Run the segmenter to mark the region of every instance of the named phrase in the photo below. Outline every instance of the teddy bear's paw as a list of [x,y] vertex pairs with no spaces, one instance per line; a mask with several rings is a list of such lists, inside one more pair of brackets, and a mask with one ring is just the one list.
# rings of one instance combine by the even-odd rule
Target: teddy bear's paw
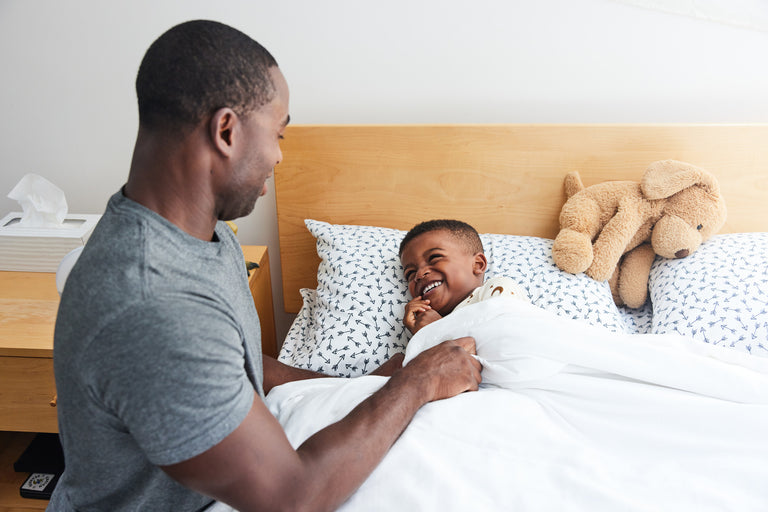
[[626,305],[631,308],[638,308],[644,305],[647,299],[648,293],[648,281],[652,265],[656,255],[652,246],[646,242],[626,254],[621,264],[618,285],[619,294]]
[[585,272],[588,276],[597,281],[605,281],[609,279],[613,274],[615,270],[615,265],[609,266],[600,260],[595,259],[589,267]]
[[647,288],[641,288],[637,290],[625,291],[623,296],[621,294],[621,299],[626,306],[630,308],[639,308],[643,306],[646,302],[648,294],[647,292]]
[[585,271],[591,265],[593,258],[592,242],[588,235],[569,229],[563,229],[557,236],[553,244],[553,258],[557,266],[563,271],[575,274]]
[[627,307],[632,308],[638,308],[643,306],[647,300],[648,294],[647,277],[644,282],[641,276],[634,276],[630,274],[627,276],[622,275],[619,281],[618,290],[622,300]]

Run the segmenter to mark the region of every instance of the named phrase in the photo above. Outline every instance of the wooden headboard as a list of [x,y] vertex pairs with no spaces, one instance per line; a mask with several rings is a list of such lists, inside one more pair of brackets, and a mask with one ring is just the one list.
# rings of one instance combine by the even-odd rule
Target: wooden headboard
[[721,232],[768,231],[768,124],[752,125],[516,125],[290,126],[283,144],[284,161],[274,170],[285,310],[295,313],[301,307],[300,287],[315,288],[318,262],[314,240],[303,224],[307,217],[337,224],[373,225],[407,230],[416,223],[433,218],[457,218],[470,223],[480,232],[555,237],[558,231],[558,216],[565,199],[562,180],[568,171],[578,170],[585,185],[611,180],[639,180],[646,166],[655,160],[675,159],[689,162],[711,171],[718,179],[728,207],[728,220]]

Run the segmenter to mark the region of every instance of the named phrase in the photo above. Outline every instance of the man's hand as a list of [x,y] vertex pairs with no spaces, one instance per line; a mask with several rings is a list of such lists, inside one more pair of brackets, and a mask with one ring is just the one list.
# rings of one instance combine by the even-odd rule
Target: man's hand
[[430,301],[419,296],[407,303],[403,320],[403,324],[412,334],[416,334],[421,328],[443,317],[429,305]]
[[477,390],[482,379],[481,374],[482,365],[472,356],[476,354],[475,341],[472,337],[464,337],[454,340],[446,341],[421,353],[406,365],[401,373],[394,375],[393,379],[400,377],[414,379],[426,379],[427,401],[432,401],[451,397],[466,391],[473,391]]

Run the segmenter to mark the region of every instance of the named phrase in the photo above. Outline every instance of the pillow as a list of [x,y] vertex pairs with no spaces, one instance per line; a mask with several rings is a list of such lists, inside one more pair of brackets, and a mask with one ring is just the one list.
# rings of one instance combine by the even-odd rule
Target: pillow
[[555,264],[552,258],[552,250],[553,240],[537,237],[491,234],[481,236],[489,263],[489,268],[486,274],[487,278],[499,275],[506,275],[519,283],[527,293],[530,300],[534,305],[567,318],[583,320],[591,324],[603,326],[616,332],[628,332],[628,326],[614,302],[608,283],[595,281],[584,274],[570,274],[562,271]]
[[678,260],[659,259],[654,262],[649,279],[650,296],[653,304],[652,333],[680,333],[711,344],[729,347],[755,355],[768,356],[768,233],[740,233],[713,236],[690,256]]
[[403,352],[411,333],[401,324],[405,305],[409,300],[398,255],[399,244],[406,232],[398,230],[367,226],[335,225],[307,219],[305,224],[317,241],[317,252],[321,259],[318,269],[318,286],[316,291],[302,290],[303,305],[292,325],[281,350],[279,359],[287,364],[332,375],[352,377],[365,374],[375,369],[397,352]]
[[[303,305],[289,331],[278,358],[286,364],[332,375],[352,377],[362,375],[378,367],[394,353],[403,352],[411,334],[402,324],[405,305],[410,299],[397,252],[405,231],[369,226],[336,225],[306,219],[305,224],[317,241],[317,250],[321,260],[318,270],[318,286],[316,290],[302,290]],[[482,234],[481,238],[490,263],[486,278],[504,274],[517,281],[524,288],[533,304],[566,317],[584,320],[592,324],[604,326],[616,332],[627,332],[627,324],[614,303],[607,283],[595,281],[584,275],[569,275],[556,267],[551,256],[552,239],[494,234]]]

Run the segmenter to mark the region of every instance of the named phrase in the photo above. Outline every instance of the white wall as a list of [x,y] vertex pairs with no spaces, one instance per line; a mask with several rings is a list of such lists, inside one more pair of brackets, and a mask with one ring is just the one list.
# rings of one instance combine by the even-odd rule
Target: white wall
[[[292,123],[474,123],[667,122],[768,122],[768,32],[606,0],[473,0],[391,0],[383,3],[354,0],[289,0],[275,1],[231,0],[227,2],[140,0],[119,3],[98,0],[0,1],[0,102],[4,119],[0,127],[0,215],[18,208],[6,195],[25,172],[41,173],[65,190],[72,212],[101,213],[108,197],[122,185],[127,174],[137,123],[133,80],[144,51],[157,36],[177,22],[206,17],[231,24],[257,39],[275,55],[291,86]],[[277,310],[282,304],[274,193],[268,194],[249,217],[238,221],[242,243],[270,245]],[[291,317],[278,313],[278,333],[286,333]]]

